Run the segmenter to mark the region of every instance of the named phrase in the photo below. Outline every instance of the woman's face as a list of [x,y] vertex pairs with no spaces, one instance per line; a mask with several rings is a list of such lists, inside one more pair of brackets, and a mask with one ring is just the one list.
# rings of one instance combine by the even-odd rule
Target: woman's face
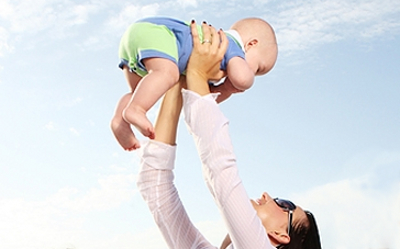
[[[283,234],[287,234],[289,224],[289,213],[278,206],[268,193],[264,192],[259,199],[255,200],[250,200],[256,212],[267,232],[267,233],[272,232],[279,232]],[[301,208],[297,206],[293,213],[292,224],[298,223],[300,219],[306,218],[306,214]]]

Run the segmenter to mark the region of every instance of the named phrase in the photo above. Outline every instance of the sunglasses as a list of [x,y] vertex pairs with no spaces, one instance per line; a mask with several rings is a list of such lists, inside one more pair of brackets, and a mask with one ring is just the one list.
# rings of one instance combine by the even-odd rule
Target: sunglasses
[[275,203],[283,210],[287,212],[288,212],[288,230],[287,234],[289,235],[292,225],[293,212],[296,208],[296,205],[292,202],[291,201],[277,198],[274,198]]

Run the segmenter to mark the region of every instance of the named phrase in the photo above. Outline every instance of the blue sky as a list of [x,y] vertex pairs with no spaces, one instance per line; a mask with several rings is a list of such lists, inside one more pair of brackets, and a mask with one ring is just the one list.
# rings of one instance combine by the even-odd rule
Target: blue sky
[[[226,29],[238,19],[251,16],[263,17],[275,28],[279,46],[279,61],[270,73],[257,79],[254,87],[244,94],[237,95],[220,105],[231,124],[231,132],[241,176],[250,196],[257,199],[264,190],[272,195],[290,199],[304,208],[313,211],[318,221],[323,247],[336,249],[355,248],[400,248],[400,103],[399,65],[400,57],[400,2],[389,0],[279,1],[275,0],[245,1],[182,0],[178,1],[90,1],[42,0],[38,1],[0,0],[0,170],[0,247],[16,249],[69,249],[136,248],[152,249],[167,248],[137,190],[135,181],[138,170],[137,154],[124,152],[112,136],[109,123],[117,101],[128,89],[118,65],[117,55],[119,39],[127,26],[139,18],[155,15],[170,16],[185,20],[206,20],[215,26]],[[179,128],[176,182],[181,197],[193,221],[211,242],[219,246],[226,232],[216,208],[202,180],[200,165],[192,140],[182,120]],[[157,106],[148,113],[152,121],[157,111]]]

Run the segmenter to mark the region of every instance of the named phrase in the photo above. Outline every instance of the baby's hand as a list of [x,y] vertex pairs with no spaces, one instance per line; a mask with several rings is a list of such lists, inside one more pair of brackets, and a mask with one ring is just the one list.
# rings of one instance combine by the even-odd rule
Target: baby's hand
[[220,94],[217,99],[217,103],[220,103],[229,98],[232,94],[237,93],[244,92],[244,90],[240,90],[234,87],[229,78],[226,78],[223,84],[221,84],[217,86],[210,86],[210,91],[214,93],[220,93]]

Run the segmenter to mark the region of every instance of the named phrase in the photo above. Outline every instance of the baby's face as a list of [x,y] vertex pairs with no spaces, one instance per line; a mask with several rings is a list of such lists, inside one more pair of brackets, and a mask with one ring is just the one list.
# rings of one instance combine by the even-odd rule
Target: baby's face
[[277,45],[275,44],[269,44],[262,46],[258,46],[247,51],[246,54],[246,60],[251,68],[255,75],[263,75],[269,72],[273,67],[274,66],[277,59]]

